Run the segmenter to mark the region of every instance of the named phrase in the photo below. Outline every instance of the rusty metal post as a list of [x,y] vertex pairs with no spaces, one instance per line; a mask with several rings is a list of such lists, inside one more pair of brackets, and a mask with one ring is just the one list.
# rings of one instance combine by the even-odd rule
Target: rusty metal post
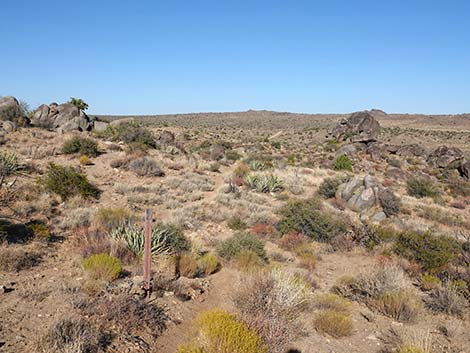
[[143,261],[144,279],[144,289],[146,298],[150,298],[151,285],[150,287],[151,271],[151,247],[152,225],[152,209],[146,209],[145,214],[145,222],[144,255]]

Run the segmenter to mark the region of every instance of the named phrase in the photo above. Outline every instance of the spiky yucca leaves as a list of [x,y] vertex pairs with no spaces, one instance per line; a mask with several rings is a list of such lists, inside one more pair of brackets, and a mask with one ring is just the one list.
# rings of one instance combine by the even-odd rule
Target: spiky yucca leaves
[[9,176],[14,174],[18,171],[19,167],[17,157],[15,153],[11,153],[3,152],[0,151],[0,174],[2,177],[5,176]]
[[249,164],[250,169],[256,171],[258,171],[266,169],[266,166],[264,162],[257,160],[252,160]]
[[16,154],[12,153],[2,152],[0,150],[0,206],[6,207],[13,203],[15,199],[16,193],[14,186],[16,182],[16,178],[11,181],[10,178],[19,171],[19,167]]
[[265,193],[272,192],[277,192],[283,190],[284,187],[283,182],[280,178],[275,175],[271,174],[266,175],[262,174],[249,174],[245,179],[246,185],[255,190],[259,192]]
[[[151,250],[152,256],[172,254],[185,250],[188,250],[190,246],[189,242],[178,227],[172,225],[160,224],[152,229]],[[144,247],[144,229],[132,221],[128,221],[115,228],[110,232],[110,236],[114,239],[124,241],[132,252],[139,257],[143,255]]]

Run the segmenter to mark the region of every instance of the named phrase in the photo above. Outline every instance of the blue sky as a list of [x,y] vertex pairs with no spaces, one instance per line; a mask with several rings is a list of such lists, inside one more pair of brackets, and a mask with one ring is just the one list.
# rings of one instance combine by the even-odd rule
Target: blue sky
[[445,1],[380,1],[298,0],[284,1],[241,0],[135,1],[101,0],[60,1],[16,0],[2,2],[0,9],[0,68],[0,95],[13,95],[28,102],[32,107],[53,101],[62,102],[73,96],[82,98],[90,104],[89,112],[99,114],[141,114],[261,109],[313,113],[349,112],[363,109],[380,108],[388,112],[453,113],[470,112],[470,1],[449,0]]

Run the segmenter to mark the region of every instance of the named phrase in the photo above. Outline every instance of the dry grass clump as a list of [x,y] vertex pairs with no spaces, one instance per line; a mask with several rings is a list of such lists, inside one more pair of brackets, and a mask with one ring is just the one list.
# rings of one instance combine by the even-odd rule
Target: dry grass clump
[[307,239],[306,236],[301,233],[293,232],[289,232],[291,233],[284,234],[279,241],[279,244],[281,248],[291,251],[307,243]]
[[352,333],[353,325],[350,315],[351,305],[350,301],[335,294],[326,293],[316,296],[314,303],[315,307],[322,310],[315,315],[313,323],[314,328],[318,330],[321,333],[329,335],[336,338],[347,336]]
[[183,252],[178,258],[178,267],[179,273],[183,276],[188,278],[192,278],[196,277],[199,273],[199,268],[197,259],[189,252]]
[[32,251],[28,251],[20,247],[12,246],[5,247],[0,247],[0,270],[10,272],[17,272],[22,270],[26,270],[30,268],[39,264],[41,260],[41,256],[38,252]]
[[316,296],[314,300],[314,305],[318,308],[324,310],[332,310],[340,312],[350,312],[352,305],[350,301],[338,295],[331,293],[326,293],[322,294]]
[[299,263],[300,266],[308,270],[312,271],[316,266],[318,261],[318,257],[315,251],[312,247],[312,246],[308,244],[304,244],[304,245],[298,247],[294,249],[295,254],[298,259]]
[[269,348],[269,352],[278,353],[284,353],[288,344],[295,338],[299,331],[297,327],[296,320],[299,313],[307,308],[311,300],[312,290],[310,285],[302,278],[283,271],[277,268],[251,274],[241,285],[238,290],[234,295],[233,300],[235,304],[239,309],[245,322],[259,333]]
[[77,302],[75,305],[79,312],[116,335],[124,337],[141,336],[142,339],[148,336],[152,339],[158,338],[165,329],[168,318],[163,309],[151,303],[148,303],[134,296],[127,294],[120,294],[122,295],[112,296],[89,297],[85,300]]
[[467,305],[466,300],[462,294],[451,284],[446,283],[445,285],[439,285],[433,289],[429,292],[429,296],[425,302],[426,302],[427,307],[436,312],[444,312],[444,313],[458,316],[462,316]]
[[371,273],[362,273],[355,277],[341,278],[333,288],[334,292],[347,298],[358,301],[363,302],[371,308],[399,321],[413,321],[420,312],[422,307],[420,299],[416,296],[410,283],[402,269],[395,266],[386,266]]
[[422,304],[419,298],[413,292],[404,290],[397,290],[399,291],[385,292],[370,301],[370,306],[375,308],[378,311],[387,316],[399,321],[409,322],[414,320],[422,309]]
[[407,191],[409,195],[417,198],[421,198],[428,197],[433,198],[437,197],[440,193],[437,187],[433,182],[426,179],[412,178],[407,181]]
[[159,166],[155,160],[149,157],[143,157],[138,159],[132,160],[128,165],[128,169],[134,172],[139,176],[143,176],[160,177],[165,176],[165,174]]
[[100,208],[95,215],[93,222],[96,227],[105,231],[110,231],[119,226],[127,221],[132,218],[132,214],[127,208],[119,207],[114,207],[112,208]]
[[384,347],[380,352],[387,353],[432,353],[432,337],[429,331],[412,330],[400,331],[396,329],[391,329],[379,338],[384,342]]
[[36,351],[39,353],[48,353],[52,352],[61,353],[93,353],[100,352],[102,334],[93,327],[89,322],[82,318],[69,317],[71,318],[66,318],[60,319],[53,324],[42,338],[36,343]]
[[313,324],[315,328],[320,332],[331,336],[337,338],[348,336],[352,333],[353,326],[351,318],[349,314],[343,312],[339,312],[334,310],[324,310],[319,313],[315,316]]
[[135,262],[135,254],[130,251],[126,243],[120,241],[116,241],[100,230],[94,227],[82,227],[75,230],[70,237],[70,243],[74,252],[78,253],[83,258],[87,258],[93,255],[105,253],[117,258],[124,264],[131,264]]
[[200,352],[215,353],[266,353],[267,349],[261,338],[257,333],[236,317],[220,309],[214,309],[202,313],[197,317],[194,323],[195,333],[194,343],[179,347],[178,353]]

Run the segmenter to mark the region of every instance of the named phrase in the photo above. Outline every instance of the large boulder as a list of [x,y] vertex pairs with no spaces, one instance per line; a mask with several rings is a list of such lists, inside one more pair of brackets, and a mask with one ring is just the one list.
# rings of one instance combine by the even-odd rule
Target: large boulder
[[12,121],[15,125],[23,127],[29,125],[30,122],[20,104],[16,98],[11,96],[0,97],[0,121]]
[[340,185],[337,190],[336,194],[336,198],[344,202],[345,205],[350,209],[360,214],[362,218],[367,218],[376,221],[382,220],[384,211],[381,205],[380,195],[386,192],[393,195],[393,192],[385,187],[374,177],[370,175],[366,175],[364,176],[355,176],[347,182]]
[[461,176],[467,179],[470,179],[470,161],[465,161],[460,165],[459,170]]
[[464,158],[464,152],[458,148],[454,147],[448,147],[444,145],[439,147],[430,154],[427,159],[428,164],[433,167],[437,168],[441,168],[452,169],[459,168],[463,162]]
[[396,154],[403,157],[421,157],[425,158],[427,157],[427,153],[426,149],[421,146],[417,144],[410,144],[408,145],[404,145],[397,148]]
[[331,134],[335,139],[344,141],[349,140],[352,142],[360,142],[367,143],[376,141],[380,132],[380,125],[371,112],[368,111],[354,112],[349,118],[341,120],[339,124],[331,131]]
[[80,131],[90,131],[93,127],[93,122],[86,114],[73,104],[69,103],[58,104],[56,103],[52,103],[49,105],[40,105],[32,114],[32,125],[42,127],[53,129],[59,132]]
[[163,130],[159,132],[156,137],[156,140],[159,145],[169,145],[174,143],[175,141],[175,136],[172,132],[165,130]]

